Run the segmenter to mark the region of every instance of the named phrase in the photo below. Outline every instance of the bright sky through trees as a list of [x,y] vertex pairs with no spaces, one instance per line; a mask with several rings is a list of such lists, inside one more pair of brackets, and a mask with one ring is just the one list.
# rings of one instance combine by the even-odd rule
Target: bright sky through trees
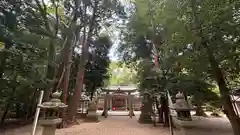
[[[109,31],[107,32],[110,33],[113,44],[113,45],[110,51],[109,56],[111,61],[118,61],[117,50],[119,43],[121,42],[119,38],[120,36],[121,26],[125,27],[124,26],[125,22],[126,24],[126,20],[123,21],[122,19],[118,18],[119,20],[113,24],[112,24],[113,26],[109,29],[105,31]],[[124,6],[126,14],[128,15],[126,16],[130,16],[132,7],[131,3],[130,5],[130,0],[120,0]],[[118,27],[119,25],[120,27],[120,28]]]

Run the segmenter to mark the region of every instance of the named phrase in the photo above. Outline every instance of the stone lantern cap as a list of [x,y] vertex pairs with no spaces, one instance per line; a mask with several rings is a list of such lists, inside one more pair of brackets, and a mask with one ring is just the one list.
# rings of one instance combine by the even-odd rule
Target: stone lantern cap
[[65,104],[61,102],[60,98],[61,94],[62,93],[57,91],[52,94],[52,99],[49,101],[45,102],[38,106],[41,108],[46,109],[57,109],[55,110],[59,109],[62,109],[67,107],[68,105]]

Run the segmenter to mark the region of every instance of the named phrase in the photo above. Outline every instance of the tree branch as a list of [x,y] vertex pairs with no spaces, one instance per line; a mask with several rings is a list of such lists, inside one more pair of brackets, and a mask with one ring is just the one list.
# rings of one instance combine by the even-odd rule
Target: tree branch
[[58,32],[59,28],[59,17],[58,10],[59,4],[57,4],[56,5],[55,0],[51,0],[55,8],[55,17],[56,21],[55,26],[55,36],[57,37]]

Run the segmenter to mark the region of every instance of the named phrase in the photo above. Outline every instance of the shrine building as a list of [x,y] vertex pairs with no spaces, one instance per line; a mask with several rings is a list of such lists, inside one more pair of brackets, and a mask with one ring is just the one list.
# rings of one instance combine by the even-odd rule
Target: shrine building
[[136,87],[126,86],[109,86],[111,87],[102,88],[103,94],[100,96],[97,107],[99,110],[109,111],[108,110],[114,111],[119,110],[129,111],[140,110],[141,104],[141,102],[139,92],[138,92]]

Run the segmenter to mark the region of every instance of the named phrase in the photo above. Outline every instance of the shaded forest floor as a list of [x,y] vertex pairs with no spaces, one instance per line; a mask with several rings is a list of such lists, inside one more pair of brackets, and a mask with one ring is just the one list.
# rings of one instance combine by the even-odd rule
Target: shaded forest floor
[[24,120],[10,119],[6,119],[4,124],[0,124],[0,132],[2,132],[6,130],[9,130],[23,127],[27,125],[29,125],[33,123],[33,119],[28,120]]

